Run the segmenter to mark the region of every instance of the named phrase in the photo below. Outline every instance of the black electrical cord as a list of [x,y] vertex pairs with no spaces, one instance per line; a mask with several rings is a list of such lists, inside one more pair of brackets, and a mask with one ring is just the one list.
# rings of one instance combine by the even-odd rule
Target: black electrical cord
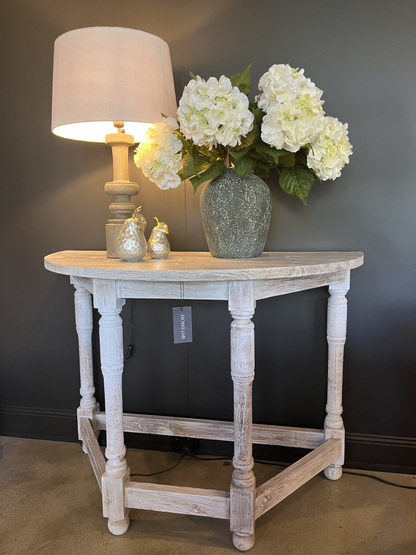
[[[416,486],[411,486],[401,485],[381,478],[373,475],[355,472],[351,472],[343,469],[343,474],[363,477],[370,478],[385,484],[395,487],[405,489],[416,490]],[[260,464],[277,467],[284,467],[286,468],[290,466],[289,464],[264,461],[254,459],[254,463]],[[195,456],[193,458],[203,461],[224,460],[232,460],[232,457],[224,457],[206,458]]]
[[230,457],[216,457],[208,458],[200,457],[195,455],[191,458],[202,461],[209,461],[228,460],[232,460],[232,458]]
[[[416,490],[416,486],[410,486],[402,485],[385,480],[379,477],[368,474],[347,471],[343,469],[343,474],[348,474],[348,475],[364,477],[369,478],[394,487],[405,489]],[[172,470],[177,467],[184,458],[183,453],[178,462],[173,466],[164,470],[152,473],[146,474],[131,474],[130,476],[144,477],[148,477],[164,473]],[[202,457],[194,455],[192,458],[201,461],[217,461],[232,460],[232,457]],[[286,468],[290,466],[289,464],[264,461],[254,459],[254,463],[277,467],[282,467]]]
[[416,486],[410,486],[402,485],[385,480],[379,477],[367,474],[361,473],[352,472],[344,470],[343,469],[343,474],[347,474],[349,475],[365,477],[373,479],[385,484],[400,488],[407,489],[416,490]]
[[267,461],[263,461],[255,459],[254,458],[254,462],[258,464],[268,465],[269,466],[282,467],[286,468],[290,466],[290,464],[282,463],[276,463]]
[[175,465],[171,467],[164,470],[152,473],[146,474],[130,474],[131,477],[135,477],[133,476],[140,477],[148,477],[164,473],[169,471],[172,470],[178,466],[183,459],[184,457],[183,453],[181,456],[181,457]]
[[133,353],[134,345],[133,346],[134,328],[133,324],[134,316],[134,299],[131,299],[131,310],[130,321],[131,333],[129,345],[126,352],[124,362],[124,365]]
[[[206,457],[208,458],[200,457],[196,455],[192,457],[196,459],[197,460],[204,461],[225,460],[232,460],[232,457]],[[276,463],[272,462],[262,461],[255,459],[254,460],[255,463],[273,466],[283,467],[287,467],[291,465],[281,463]]]

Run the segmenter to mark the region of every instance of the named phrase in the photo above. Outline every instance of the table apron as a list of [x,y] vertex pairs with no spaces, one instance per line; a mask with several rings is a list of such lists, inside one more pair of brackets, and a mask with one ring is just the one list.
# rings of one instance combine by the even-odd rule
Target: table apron
[[[215,300],[229,300],[229,281],[206,282],[202,281],[170,282],[156,282],[115,280],[115,292],[118,298],[123,299],[131,298],[146,299],[164,299]],[[253,289],[255,300],[259,300],[329,285],[344,282],[348,276],[349,271],[343,271],[327,274],[274,279],[253,280]],[[85,278],[73,276],[71,282],[77,281],[92,293],[94,292],[94,282],[97,278]]]
[[214,300],[228,300],[228,281],[210,282],[179,282],[155,282],[133,281],[125,281],[117,280],[117,294],[119,298],[163,299],[171,299]]

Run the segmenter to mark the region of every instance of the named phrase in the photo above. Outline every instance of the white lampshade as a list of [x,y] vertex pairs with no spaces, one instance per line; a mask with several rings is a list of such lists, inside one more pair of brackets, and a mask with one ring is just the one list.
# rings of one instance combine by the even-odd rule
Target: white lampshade
[[59,136],[72,139],[104,143],[106,134],[115,132],[113,121],[125,122],[125,132],[134,136],[136,142],[140,142],[143,138],[145,130],[153,123],[162,120],[161,114],[176,117],[176,102],[169,47],[166,42],[154,35],[142,31],[124,28],[102,27],[94,27],[75,30],[63,34],[55,41],[52,104],[52,132]]

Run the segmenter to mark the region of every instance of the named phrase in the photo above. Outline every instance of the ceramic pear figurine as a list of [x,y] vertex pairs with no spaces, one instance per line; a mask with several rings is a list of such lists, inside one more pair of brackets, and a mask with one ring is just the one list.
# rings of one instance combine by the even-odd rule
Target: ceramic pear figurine
[[138,262],[144,257],[147,251],[146,239],[144,235],[144,231],[146,226],[146,220],[143,214],[141,213],[142,207],[138,207],[133,213],[131,218],[126,220],[118,236],[116,244],[116,253],[123,261],[130,262]]
[[169,242],[167,238],[168,230],[168,226],[163,222],[159,222],[157,217],[155,217],[157,224],[153,229],[147,244],[148,246],[147,251],[151,258],[158,259],[163,259],[168,257],[170,252],[170,246]]

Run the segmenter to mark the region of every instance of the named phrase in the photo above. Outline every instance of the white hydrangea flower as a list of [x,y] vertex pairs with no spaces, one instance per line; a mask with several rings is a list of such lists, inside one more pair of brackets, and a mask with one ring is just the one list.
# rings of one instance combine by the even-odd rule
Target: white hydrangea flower
[[266,112],[273,106],[275,106],[285,101],[288,95],[297,96],[304,86],[310,84],[314,85],[310,80],[304,77],[304,70],[293,69],[289,64],[275,64],[260,78],[258,87],[261,93],[257,98],[259,107]]
[[262,125],[261,134],[262,140],[268,144],[278,149],[282,148],[294,153],[313,140],[324,127],[324,112],[322,108],[323,101],[321,99],[322,91],[316,87],[314,83],[303,75],[303,70],[296,70],[287,65],[279,64],[271,67],[261,78],[259,82],[259,89],[261,93],[257,98],[259,107],[266,112]]
[[349,141],[348,134],[348,124],[342,124],[337,118],[329,117],[325,117],[325,126],[323,130],[315,139],[312,143],[307,158],[307,164],[316,174],[322,180],[335,179],[341,175],[341,171],[345,164],[349,163],[349,157],[352,153],[352,146]]
[[232,147],[241,144],[241,138],[253,129],[254,116],[249,110],[248,97],[239,91],[238,87],[233,87],[230,80],[222,75],[218,81],[214,76],[205,81],[198,76],[188,83],[179,102],[178,114],[181,130],[185,137],[192,140],[197,146],[206,146],[210,149],[218,144]]
[[179,168],[179,162],[182,157],[182,142],[173,131],[179,128],[178,124],[175,119],[168,117],[148,128],[145,140],[137,147],[134,159],[135,164],[142,169],[144,175],[157,185],[160,189],[164,190],[178,187],[181,182],[181,180],[178,174]]

